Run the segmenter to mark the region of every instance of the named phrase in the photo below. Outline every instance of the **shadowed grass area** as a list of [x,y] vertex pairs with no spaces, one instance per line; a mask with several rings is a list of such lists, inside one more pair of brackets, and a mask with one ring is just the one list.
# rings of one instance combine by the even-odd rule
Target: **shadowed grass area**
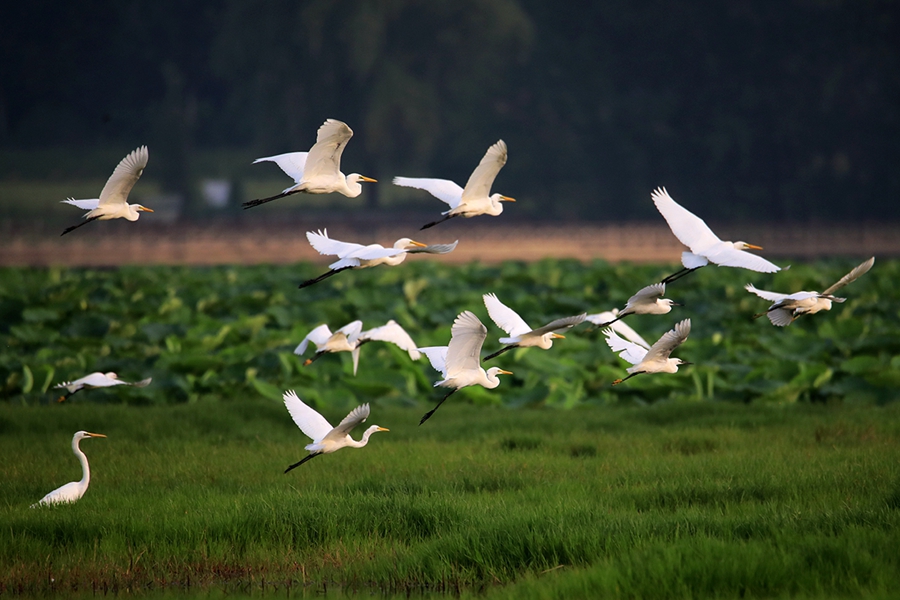
[[[303,456],[305,441],[279,403],[256,399],[222,404],[133,407],[76,404],[39,407],[0,406],[0,450],[4,455],[1,492],[0,593],[41,594],[51,591],[247,587],[258,592],[264,580],[273,589],[319,590],[328,586],[387,594],[450,592],[502,598],[655,597],[886,596],[900,584],[900,501],[900,408],[893,404],[875,408],[660,403],[649,407],[585,408],[565,411],[448,405],[433,427],[416,427],[420,411],[375,405],[369,421],[392,428],[361,450],[348,449],[315,460],[285,476],[282,468]],[[82,444],[94,470],[91,488],[78,504],[42,509],[27,508],[47,491],[81,475],[68,445],[73,432],[83,427],[110,436]],[[333,422],[344,415],[325,413]]]

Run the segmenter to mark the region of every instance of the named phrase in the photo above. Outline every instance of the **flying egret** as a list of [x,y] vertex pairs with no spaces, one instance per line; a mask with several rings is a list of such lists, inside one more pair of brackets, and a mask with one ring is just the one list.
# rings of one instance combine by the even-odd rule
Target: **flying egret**
[[359,357],[359,350],[362,345],[371,341],[386,341],[396,345],[408,353],[411,359],[419,361],[420,355],[415,343],[404,329],[393,320],[388,321],[385,325],[362,332],[362,321],[356,320],[346,325],[333,334],[325,323],[313,329],[295,349],[294,353],[298,355],[304,355],[310,341],[316,346],[316,354],[304,362],[304,366],[310,364],[325,354],[346,351],[351,352],[353,363],[353,374],[356,375]]
[[127,385],[135,387],[145,387],[151,383],[152,378],[148,378],[140,381],[131,383],[118,379],[117,373],[111,372],[105,373],[95,372],[70,382],[62,382],[53,387],[58,389],[63,388],[67,390],[66,394],[59,398],[58,402],[62,402],[74,394],[83,389],[90,389],[123,385]]
[[380,265],[397,266],[405,260],[407,254],[416,253],[447,254],[457,247],[458,240],[450,244],[427,245],[407,238],[398,239],[391,248],[386,248],[377,243],[366,246],[359,244],[339,241],[328,237],[327,229],[316,232],[307,232],[306,235],[312,247],[321,254],[338,256],[340,260],[329,265],[329,271],[315,278],[306,281],[300,284],[299,289],[315,284],[344,270],[374,267]]
[[85,220],[78,224],[64,229],[62,236],[94,220],[109,220],[119,218],[124,218],[130,221],[137,221],[141,212],[155,212],[139,204],[128,204],[126,201],[131,190],[142,174],[148,162],[149,154],[146,146],[141,146],[121,160],[101,191],[99,199],[91,199],[77,200],[72,198],[62,201],[88,211],[84,216]]
[[683,269],[663,279],[661,283],[670,283],[689,273],[706,265],[710,262],[722,266],[746,268],[758,272],[770,273],[778,271],[782,268],[758,256],[743,251],[750,249],[759,250],[763,248],[741,241],[733,242],[720,240],[706,224],[703,220],[676,203],[669,195],[665,189],[661,187],[652,192],[652,199],[674,234],[683,244],[689,247],[692,251],[682,253]]
[[284,403],[294,421],[304,434],[313,440],[304,448],[311,453],[301,460],[289,466],[284,472],[286,473],[319,455],[334,452],[344,447],[362,448],[367,445],[371,435],[376,432],[386,432],[390,430],[374,424],[365,430],[360,441],[353,440],[349,434],[355,427],[366,420],[370,413],[369,404],[360,405],[351,411],[336,427],[332,427],[322,415],[304,403],[292,389],[283,394]]
[[420,425],[430,418],[443,402],[459,389],[472,385],[480,385],[488,389],[495,389],[500,383],[499,374],[511,375],[513,373],[493,366],[486,371],[480,366],[480,355],[482,346],[487,334],[487,329],[471,311],[464,311],[457,316],[451,329],[451,339],[448,346],[419,348],[419,351],[426,355],[434,369],[442,373],[443,379],[435,383],[434,386],[454,388],[442,398],[435,407],[424,415],[420,421]]
[[83,496],[89,486],[90,478],[90,470],[88,461],[86,455],[80,450],[80,440],[88,438],[106,438],[107,436],[102,434],[92,433],[85,431],[79,431],[74,434],[72,441],[72,451],[78,459],[81,464],[83,475],[80,481],[68,483],[48,493],[38,502],[32,505],[32,508],[42,505],[76,502]]
[[294,179],[295,185],[287,188],[279,194],[269,197],[245,202],[241,205],[246,209],[297,193],[322,194],[337,192],[351,198],[359,196],[363,190],[360,182],[376,182],[377,180],[355,173],[345,176],[340,170],[340,162],[342,153],[353,132],[346,123],[333,119],[327,119],[318,130],[316,142],[308,152],[296,152],[255,159],[252,164],[267,161],[275,162],[286,174]]
[[676,358],[670,358],[671,352],[689,337],[691,326],[691,319],[685,319],[675,325],[673,329],[667,332],[650,348],[621,338],[610,328],[604,330],[607,343],[613,351],[619,353],[620,357],[634,365],[626,370],[630,374],[623,379],[616,379],[612,385],[617,385],[630,378],[642,373],[676,373],[679,366],[692,363]]
[[483,294],[483,300],[488,311],[489,316],[499,328],[507,332],[510,337],[499,338],[500,343],[507,345],[498,351],[485,357],[481,361],[486,361],[514,348],[521,347],[538,347],[546,350],[552,347],[554,339],[564,339],[565,336],[555,332],[570,328],[584,321],[586,317],[586,313],[574,316],[557,319],[537,329],[533,329],[513,310],[501,302],[494,293]]
[[612,310],[594,314],[587,315],[585,320],[599,326],[607,326],[622,336],[627,340],[645,347],[649,348],[650,344],[632,328],[623,321],[615,320],[619,313],[618,308],[613,308]]
[[450,210],[443,212],[444,217],[436,221],[424,225],[421,229],[425,229],[452,218],[462,216],[468,218],[483,214],[498,216],[504,211],[501,202],[515,202],[515,199],[498,193],[490,194],[491,187],[500,170],[507,162],[507,146],[502,139],[489,148],[463,188],[452,181],[443,179],[395,177],[392,181],[395,185],[425,190],[450,206]]
[[790,294],[783,294],[759,289],[748,283],[745,288],[750,292],[773,303],[766,312],[755,314],[754,319],[766,315],[773,325],[781,327],[789,325],[800,316],[806,314],[814,314],[823,310],[830,310],[833,302],[842,303],[847,299],[833,296],[834,292],[852,282],[870,270],[874,263],[874,256],[853,269],[833,285],[821,293],[814,291],[803,291]]
[[630,297],[626,304],[625,308],[617,312],[610,321],[603,323],[596,323],[601,327],[605,327],[631,314],[656,314],[658,315],[670,313],[672,306],[680,306],[680,304],[669,299],[661,298],[665,293],[665,283],[654,283],[643,288]]

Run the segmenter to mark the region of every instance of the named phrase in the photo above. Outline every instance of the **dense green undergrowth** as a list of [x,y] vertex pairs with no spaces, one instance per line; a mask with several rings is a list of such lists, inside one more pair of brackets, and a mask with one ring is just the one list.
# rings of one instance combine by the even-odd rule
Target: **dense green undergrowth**
[[[320,265],[197,268],[175,267],[127,267],[115,269],[2,269],[0,280],[0,396],[16,404],[48,403],[58,398],[51,385],[95,371],[113,371],[129,381],[153,376],[151,387],[87,391],[71,401],[162,405],[263,395],[276,400],[287,387],[315,405],[344,408],[376,398],[384,405],[402,406],[432,402],[437,394],[430,386],[437,376],[424,359],[416,364],[391,344],[374,343],[363,347],[358,376],[352,378],[348,354],[328,356],[306,368],[292,350],[320,322],[335,328],[360,318],[368,329],[395,318],[421,346],[447,344],[453,319],[461,310],[472,310],[490,327],[484,353],[497,349],[500,332],[487,317],[480,295],[492,291],[534,325],[562,316],[620,307],[639,288],[663,277],[671,267],[623,265],[549,260],[528,264],[447,266],[414,259],[401,266],[344,273],[310,288],[296,289],[298,283],[323,271]],[[455,402],[572,408],[583,404],[644,403],[667,399],[786,402],[839,400],[852,403],[879,404],[893,400],[900,385],[900,312],[897,301],[900,260],[878,260],[871,272],[843,290],[848,302],[782,329],[749,317],[768,305],[742,288],[748,282],[776,291],[826,288],[860,261],[847,259],[800,265],[772,276],[727,268],[707,267],[669,286],[667,296],[686,305],[665,316],[632,316],[627,321],[651,342],[683,317],[693,319],[691,338],[675,354],[696,364],[675,375],[637,377],[614,389],[610,384],[628,366],[608,349],[599,330],[581,324],[550,350],[518,349],[493,361],[516,374],[492,391],[472,387],[454,398]]]
[[[234,586],[256,590],[321,590],[329,586],[387,594],[446,592],[520,598],[655,597],[888,596],[900,583],[900,414],[896,402],[883,407],[790,406],[663,402],[643,407],[581,407],[571,411],[450,405],[426,426],[417,427],[419,411],[376,405],[370,421],[391,428],[361,450],[348,449],[314,460],[285,476],[283,468],[303,455],[304,439],[279,403],[259,398],[226,403],[139,407],[104,405],[0,406],[0,523],[0,594],[44,594],[50,591],[128,592]],[[79,475],[69,445],[72,431],[83,428],[110,436],[82,443],[94,471],[91,487],[78,504],[38,509],[28,507],[50,489]],[[342,411],[326,411],[333,421],[343,416]]]

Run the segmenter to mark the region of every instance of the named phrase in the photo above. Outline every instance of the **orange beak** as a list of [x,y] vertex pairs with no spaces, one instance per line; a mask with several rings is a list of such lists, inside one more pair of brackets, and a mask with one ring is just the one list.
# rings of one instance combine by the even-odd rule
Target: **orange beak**
[[375,179],[360,175],[359,178],[361,181],[368,182],[377,182],[377,180]]
[[500,201],[512,202],[516,202],[516,200],[514,198],[500,195]]
[[762,247],[750,244],[746,244],[749,249],[757,250],[761,250],[763,249]]

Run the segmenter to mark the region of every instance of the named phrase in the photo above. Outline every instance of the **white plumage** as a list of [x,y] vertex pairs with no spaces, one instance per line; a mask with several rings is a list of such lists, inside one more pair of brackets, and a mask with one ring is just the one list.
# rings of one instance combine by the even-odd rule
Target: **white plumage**
[[346,325],[332,333],[326,324],[320,325],[312,330],[295,349],[294,353],[298,355],[304,355],[310,341],[316,346],[316,354],[305,361],[304,365],[310,364],[326,353],[345,352],[351,352],[353,364],[353,375],[357,373],[360,347],[370,341],[383,341],[393,343],[408,353],[411,359],[417,360],[421,357],[415,343],[406,331],[397,323],[393,320],[389,320],[387,324],[362,332],[362,321],[356,320]]
[[242,204],[245,209],[296,193],[322,194],[337,192],[351,198],[359,196],[362,190],[361,182],[375,182],[377,180],[355,173],[345,176],[340,170],[341,155],[353,132],[346,123],[333,119],[327,119],[318,129],[316,142],[308,152],[295,152],[259,158],[253,161],[254,164],[267,161],[274,162],[289,176],[294,179],[295,185],[289,187],[276,196],[249,201]]
[[137,382],[127,382],[119,379],[116,373],[112,372],[103,373],[99,372],[95,372],[88,375],[70,382],[61,382],[53,387],[57,389],[66,389],[67,393],[59,399],[60,403],[72,395],[84,389],[90,389],[123,385],[127,385],[135,387],[145,387],[151,383],[152,378],[148,378]]
[[105,438],[106,436],[102,434],[91,433],[86,431],[79,431],[74,434],[72,441],[72,451],[78,459],[82,468],[83,475],[80,481],[68,483],[48,493],[38,502],[32,506],[32,508],[43,505],[74,502],[80,499],[84,494],[88,488],[90,481],[90,470],[88,461],[86,456],[80,448],[80,440],[88,438]]
[[512,309],[502,303],[494,293],[483,294],[483,299],[489,315],[496,325],[510,336],[501,338],[499,342],[507,346],[483,359],[488,360],[516,347],[538,347],[546,350],[552,347],[554,339],[561,339],[566,337],[556,332],[575,326],[585,320],[586,312],[579,315],[557,319],[541,327],[533,329]]
[[351,411],[336,427],[332,427],[322,415],[304,403],[292,389],[283,393],[283,399],[286,407],[293,420],[303,433],[313,441],[304,448],[311,453],[300,461],[289,466],[285,471],[286,473],[318,455],[331,453],[345,447],[361,448],[367,445],[370,437],[373,433],[381,431],[389,431],[389,429],[374,425],[365,430],[360,441],[353,440],[349,434],[355,427],[366,420],[370,413],[369,404],[360,405]]
[[685,319],[675,325],[673,329],[665,333],[650,347],[620,338],[612,329],[603,330],[607,343],[614,352],[619,353],[619,357],[634,365],[626,370],[630,374],[623,379],[617,379],[612,384],[616,385],[636,375],[643,373],[677,373],[679,365],[692,364],[677,358],[670,358],[671,352],[688,338],[691,328],[691,319]]
[[616,313],[608,322],[602,323],[592,320],[601,327],[605,327],[631,314],[654,314],[658,315],[670,313],[672,306],[678,306],[679,304],[669,299],[661,298],[665,293],[665,283],[654,283],[643,288],[629,298],[624,308]]
[[507,146],[502,139],[489,148],[480,162],[469,178],[464,189],[452,181],[443,179],[395,177],[393,183],[399,186],[422,189],[449,205],[450,209],[442,213],[444,218],[425,225],[422,229],[430,227],[448,219],[459,216],[470,217],[485,214],[498,217],[503,211],[502,202],[515,202],[514,198],[490,192],[492,185],[500,170],[507,162]]

